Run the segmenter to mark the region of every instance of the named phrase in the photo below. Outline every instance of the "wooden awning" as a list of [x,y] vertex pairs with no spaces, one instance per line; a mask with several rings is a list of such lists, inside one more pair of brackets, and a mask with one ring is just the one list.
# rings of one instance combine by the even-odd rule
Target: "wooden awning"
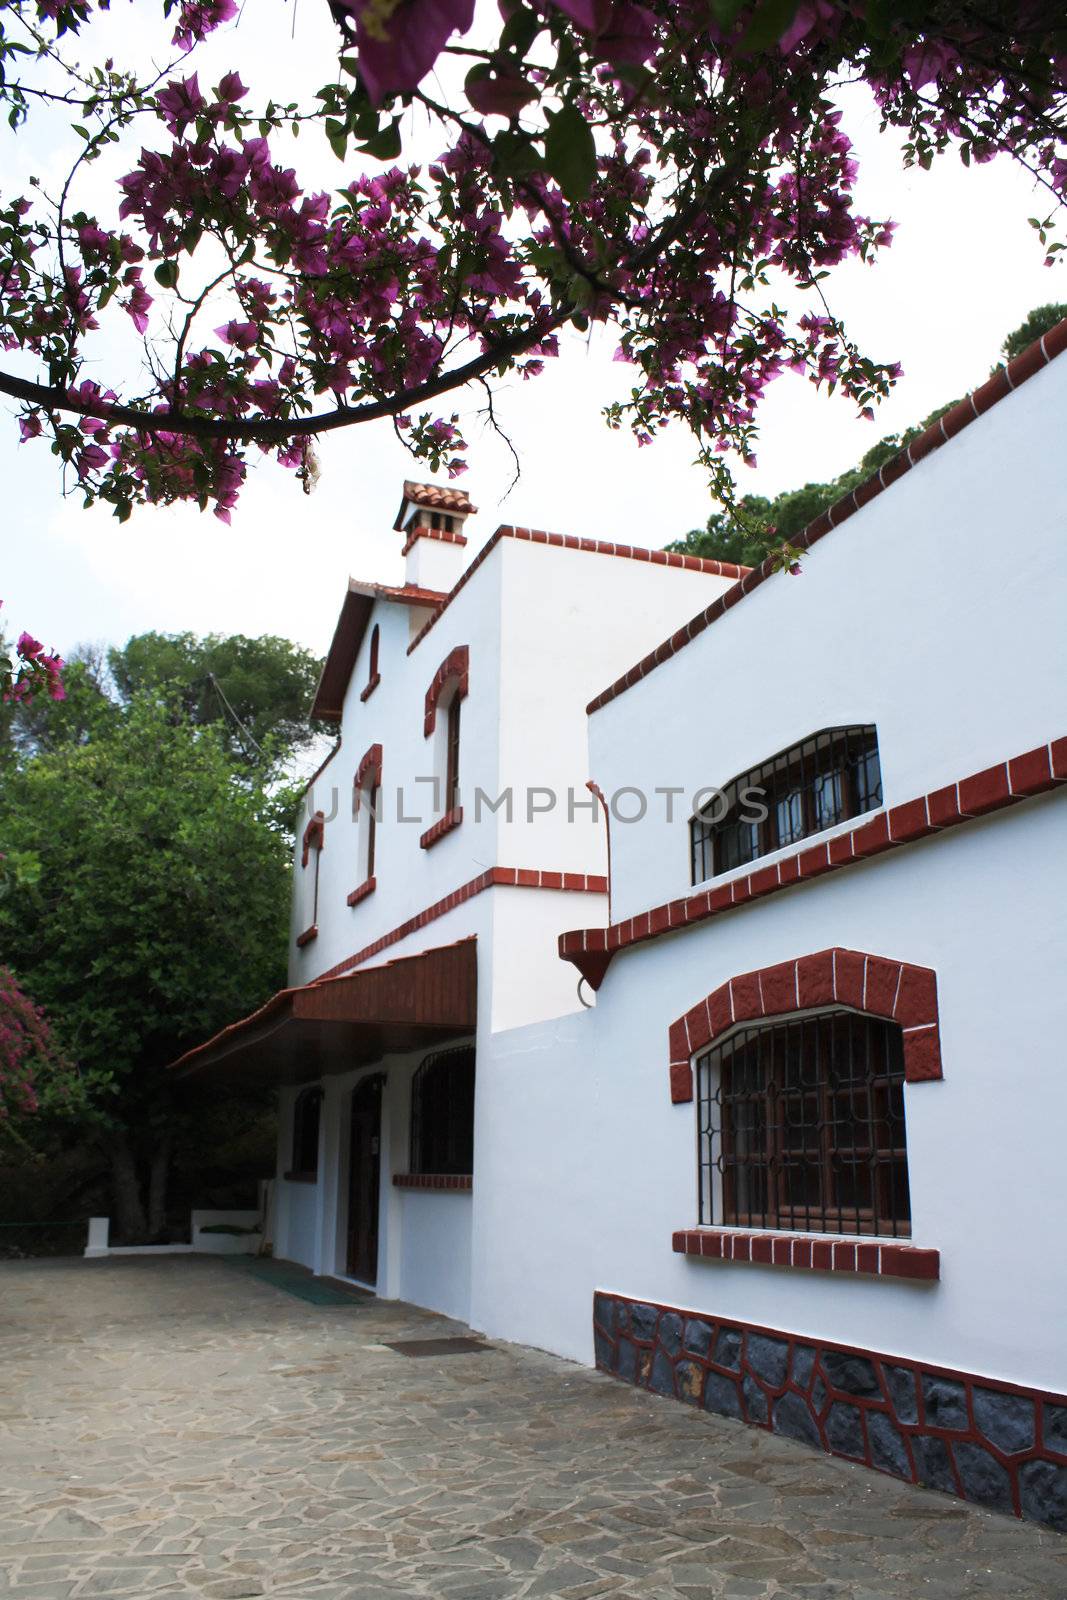
[[224,1029],[171,1064],[171,1070],[183,1077],[205,1074],[284,1084],[342,1072],[377,1061],[384,1053],[440,1043],[474,1033],[476,1026],[476,941],[472,938],[381,965],[279,992],[254,1013]]

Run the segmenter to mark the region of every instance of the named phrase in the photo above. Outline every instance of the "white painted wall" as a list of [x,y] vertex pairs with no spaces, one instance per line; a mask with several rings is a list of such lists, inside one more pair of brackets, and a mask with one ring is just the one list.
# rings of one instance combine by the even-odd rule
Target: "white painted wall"
[[[1059,359],[925,460],[814,547],[799,578],[779,576],[763,584],[679,653],[589,719],[593,774],[609,794],[627,784],[681,786],[688,798],[704,785],[719,785],[823,726],[877,724],[886,803],[892,806],[1060,735],[1067,692],[1067,628],[1063,627],[1067,555],[1067,476],[1061,435],[1067,407],[1067,359]],[[642,823],[612,823],[614,915],[618,920],[689,891],[686,803],[669,826],[659,800]]]
[[[1063,795],[1056,793],[846,871],[787,891],[615,958],[591,1013],[498,1035],[483,1047],[481,1113],[493,1134],[480,1142],[472,1315],[489,1334],[533,1343],[591,1361],[591,1297],[599,1288],[1063,1391],[1067,1386],[1067,1278],[1061,1262],[1067,1203],[1062,1173],[1067,1084],[1061,1061],[1067,1009],[1063,972],[1067,930],[1060,875],[1067,840]],[[691,1006],[732,975],[837,944],[937,969],[945,1081],[905,1087],[915,1244],[941,1250],[942,1281],[928,1285],[728,1263],[694,1263],[671,1252],[671,1231],[696,1225],[695,1106],[669,1103],[667,1027]],[[520,1227],[492,1226],[493,1217],[524,1219]]]
[[466,1323],[470,1315],[472,1196],[470,1192],[444,1191],[396,1190],[400,1252],[397,1297]]

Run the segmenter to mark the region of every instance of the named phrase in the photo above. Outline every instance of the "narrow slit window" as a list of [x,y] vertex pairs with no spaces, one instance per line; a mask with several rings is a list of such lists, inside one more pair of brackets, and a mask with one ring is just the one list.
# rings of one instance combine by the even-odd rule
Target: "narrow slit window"
[[461,700],[458,695],[454,695],[449,705],[447,713],[447,737],[444,812],[448,813],[457,807],[459,802],[460,758],[460,730]]

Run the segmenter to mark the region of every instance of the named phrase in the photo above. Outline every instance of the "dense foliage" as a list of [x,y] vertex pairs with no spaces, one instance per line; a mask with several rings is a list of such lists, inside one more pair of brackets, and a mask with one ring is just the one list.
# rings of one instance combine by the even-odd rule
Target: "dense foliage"
[[52,1092],[61,1100],[70,1095],[69,1069],[56,1044],[45,1014],[25,993],[10,968],[0,965],[0,1141],[6,1140],[21,1120],[37,1112],[41,1098]]
[[[535,378],[565,325],[609,324],[634,378],[629,399],[606,408],[611,426],[629,425],[643,444],[676,417],[692,427],[715,490],[728,499],[727,453],[752,458],[760,395],[786,367],[843,392],[866,414],[895,378],[896,364],[861,353],[831,309],[826,278],[848,257],[871,259],[890,241],[892,223],[855,211],[856,161],[835,99],[843,82],[864,82],[909,162],[925,166],[950,148],[969,163],[1007,153],[1032,171],[1041,197],[1033,222],[1050,260],[1061,247],[1054,231],[1066,184],[1067,29],[1059,0],[778,0],[504,0],[499,27],[471,34],[474,0],[330,0],[341,50],[312,104],[266,103],[235,69],[202,84],[192,55],[204,37],[238,18],[236,0],[161,0],[173,26],[172,58],[160,68],[122,64],[121,5],[103,0],[8,0],[0,6],[0,98],[19,131],[43,106],[70,111],[71,161],[61,182],[0,198],[0,344],[11,356],[0,389],[23,403],[22,437],[46,436],[89,502],[101,497],[123,518],[136,503],[191,499],[228,520],[256,448],[311,478],[315,434],[386,416],[430,467],[463,468],[463,438],[445,397],[473,383],[489,387],[510,369]],[[93,361],[98,332],[117,318],[145,339],[144,371],[103,372]],[[310,126],[326,136],[334,164],[309,188],[281,154],[280,135]],[[93,161],[132,139],[129,165],[109,203],[80,199]],[[438,159],[401,164],[415,114]]]
[[90,1091],[76,1113],[84,1135],[107,1152],[120,1231],[131,1240],[157,1235],[163,1224],[168,1169],[175,1136],[196,1112],[164,1068],[186,1046],[256,1006],[284,981],[290,849],[261,774],[233,755],[216,724],[198,725],[164,694],[143,688],[91,725],[88,735],[20,759],[5,777],[0,803],[0,851],[18,867],[0,900],[0,946],[35,999],[46,1007],[58,1038]]

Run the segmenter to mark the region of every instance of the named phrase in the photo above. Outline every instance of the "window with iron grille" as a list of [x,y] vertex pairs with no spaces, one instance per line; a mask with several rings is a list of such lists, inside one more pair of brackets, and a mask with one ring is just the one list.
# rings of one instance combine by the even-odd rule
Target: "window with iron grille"
[[435,1053],[425,1059],[415,1072],[412,1083],[411,1154],[410,1171],[417,1174],[470,1175],[473,1169],[473,1148],[475,1052],[473,1047]]
[[317,1175],[319,1156],[319,1139],[323,1091],[319,1088],[307,1088],[299,1093],[294,1103],[293,1120],[292,1169],[287,1176],[313,1180]]
[[902,1237],[910,1235],[910,1208],[905,1131],[903,1038],[899,1025],[880,1019],[838,1010],[740,1028],[697,1060],[699,1124],[699,1195],[701,1224]]
[[823,729],[729,782],[690,822],[692,883],[697,884],[882,805],[882,790],[876,727],[870,726]]

